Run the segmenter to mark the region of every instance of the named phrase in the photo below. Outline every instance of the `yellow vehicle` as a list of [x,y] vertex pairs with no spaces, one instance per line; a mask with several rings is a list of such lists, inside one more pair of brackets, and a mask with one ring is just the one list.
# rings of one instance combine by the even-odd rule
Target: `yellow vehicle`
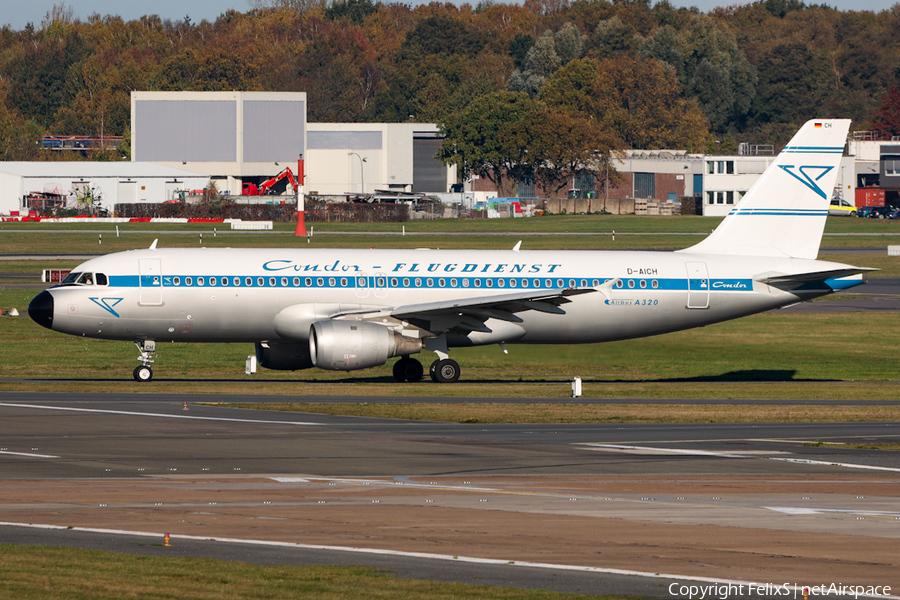
[[832,198],[829,208],[828,214],[834,216],[848,216],[857,217],[857,208],[856,206],[841,198]]

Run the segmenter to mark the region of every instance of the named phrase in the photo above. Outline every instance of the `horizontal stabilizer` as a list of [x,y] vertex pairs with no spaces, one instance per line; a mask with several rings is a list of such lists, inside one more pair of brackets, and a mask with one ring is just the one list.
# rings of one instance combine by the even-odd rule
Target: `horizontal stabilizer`
[[[760,275],[754,278],[757,281],[785,291],[795,291],[801,288],[809,288],[816,285],[833,290],[845,289],[866,283],[867,279],[866,274],[871,271],[877,271],[877,269],[851,267],[851,268],[793,274],[776,274],[772,273]],[[856,274],[861,277],[853,278]]]
[[829,279],[846,277],[853,275],[866,273],[872,271],[876,271],[879,269],[865,268],[855,268],[842,269],[787,275],[764,276],[755,280],[766,284],[775,285],[779,283],[795,282],[800,283],[812,281],[824,281]]

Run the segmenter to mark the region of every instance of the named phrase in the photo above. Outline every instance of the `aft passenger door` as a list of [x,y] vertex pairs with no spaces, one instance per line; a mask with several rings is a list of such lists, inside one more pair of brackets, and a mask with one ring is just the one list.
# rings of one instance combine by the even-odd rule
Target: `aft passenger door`
[[687,309],[704,309],[709,308],[710,288],[707,266],[705,262],[686,262],[688,290]]
[[157,306],[162,305],[162,285],[161,262],[159,259],[139,259],[139,268],[140,304],[146,306]]

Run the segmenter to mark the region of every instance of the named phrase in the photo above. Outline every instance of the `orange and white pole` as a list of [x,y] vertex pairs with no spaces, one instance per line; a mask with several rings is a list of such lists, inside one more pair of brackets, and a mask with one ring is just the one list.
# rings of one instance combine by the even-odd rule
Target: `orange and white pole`
[[303,155],[301,154],[298,159],[297,186],[295,190],[297,197],[297,223],[295,233],[296,236],[307,236],[305,225],[304,210],[304,188],[305,184],[304,163]]

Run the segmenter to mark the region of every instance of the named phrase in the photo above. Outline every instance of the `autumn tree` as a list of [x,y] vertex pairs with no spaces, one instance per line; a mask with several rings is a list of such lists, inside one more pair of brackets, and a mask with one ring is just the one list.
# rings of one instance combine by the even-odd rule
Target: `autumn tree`
[[584,39],[577,27],[570,23],[566,23],[558,32],[547,31],[531,45],[524,58],[522,70],[516,69],[510,77],[506,87],[510,91],[524,91],[535,97],[548,78],[560,68],[583,54],[584,44]]
[[37,160],[41,151],[40,139],[44,132],[36,122],[26,119],[14,109],[7,107],[7,94],[6,85],[0,83],[0,161],[26,161]]
[[372,2],[372,0],[346,0],[338,2],[334,2],[325,9],[325,18],[332,20],[346,19],[355,23],[359,24],[363,22],[365,18],[381,9],[383,5],[379,2]]
[[654,59],[643,59],[625,55],[610,60],[580,59],[559,70],[547,83],[540,96],[551,109],[565,110],[592,119],[610,135],[621,140],[625,147],[644,149],[677,148],[698,149],[703,146],[707,133],[706,121],[696,104],[680,97],[678,84],[673,69]]
[[703,113],[714,129],[723,130],[741,122],[750,109],[756,92],[757,73],[738,46],[735,35],[724,25],[705,15],[693,15],[688,27],[679,33],[672,26],[664,26],[657,29],[640,44],[641,55],[655,58],[675,68],[684,97],[696,99]]
[[606,58],[633,51],[637,48],[641,38],[637,33],[634,27],[624,22],[619,16],[615,15],[609,19],[600,22],[588,40],[587,49],[589,55],[596,58]]
[[70,80],[71,68],[88,55],[88,49],[75,24],[67,21],[54,20],[46,23],[44,29],[26,36],[28,40],[15,48],[4,70],[5,79],[9,82],[8,91],[9,102],[24,117],[35,121],[45,127],[50,127],[57,111],[71,101],[78,86]]
[[309,103],[308,116],[311,121],[328,122],[351,122],[361,120],[366,113],[380,80],[380,74],[373,47],[359,29],[349,26],[337,25],[322,34],[306,47],[299,64],[300,83],[301,89],[307,91]]
[[417,23],[400,46],[395,62],[384,70],[385,87],[376,95],[376,119],[391,122],[413,120],[424,122],[441,122],[449,115],[464,108],[474,99],[501,89],[509,72],[509,60],[486,51],[486,39],[478,29],[461,17],[453,18],[449,16],[428,17]]
[[450,116],[440,125],[444,140],[437,156],[444,164],[458,164],[464,179],[471,173],[491,181],[502,194],[510,193],[510,184],[515,182],[533,177],[533,168],[528,155],[530,141],[528,116],[533,114],[538,107],[538,103],[523,92],[497,92],[477,99],[463,110]]
[[529,153],[534,169],[534,178],[544,189],[557,194],[572,181],[573,177],[580,173],[596,173],[609,172],[610,150],[620,147],[620,142],[609,130],[605,130],[594,120],[583,116],[562,111],[550,110],[543,102],[530,115],[532,139]]
[[258,89],[257,78],[259,74],[259,68],[242,55],[231,51],[219,48],[210,48],[202,52],[189,49],[168,59],[159,69],[150,82],[152,88],[164,91],[228,91],[232,90],[251,91]]
[[883,98],[880,108],[876,112],[873,121],[873,127],[888,135],[895,136],[900,135],[900,85],[894,84]]

